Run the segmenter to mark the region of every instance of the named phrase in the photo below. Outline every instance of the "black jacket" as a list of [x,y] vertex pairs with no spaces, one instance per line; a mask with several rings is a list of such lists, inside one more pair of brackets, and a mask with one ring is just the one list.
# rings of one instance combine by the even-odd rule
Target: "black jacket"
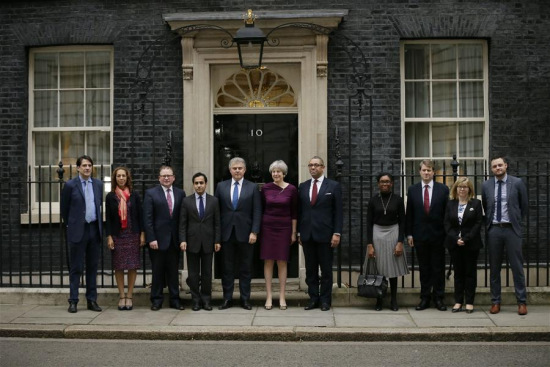
[[[120,232],[121,226],[120,218],[118,212],[118,201],[114,192],[110,192],[106,197],[105,203],[106,217],[105,229],[107,235],[117,236]],[[131,211],[130,211],[132,226],[132,232],[137,233],[144,231],[141,200],[139,194],[135,191],[133,191],[130,196]]]
[[465,244],[465,248],[469,250],[475,250],[479,249],[483,246],[480,232],[483,220],[482,207],[480,200],[476,199],[471,199],[467,202],[461,225],[458,221],[458,200],[450,200],[447,205],[444,222],[446,234],[445,245],[449,250],[457,247],[458,234],[460,233]]

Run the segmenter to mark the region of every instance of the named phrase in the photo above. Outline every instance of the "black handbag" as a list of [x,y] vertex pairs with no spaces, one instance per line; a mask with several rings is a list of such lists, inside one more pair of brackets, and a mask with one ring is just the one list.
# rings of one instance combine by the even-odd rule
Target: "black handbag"
[[368,258],[366,266],[365,274],[360,274],[358,278],[358,296],[362,297],[371,298],[383,298],[387,292],[388,284],[388,280],[382,275],[378,274],[375,258]]

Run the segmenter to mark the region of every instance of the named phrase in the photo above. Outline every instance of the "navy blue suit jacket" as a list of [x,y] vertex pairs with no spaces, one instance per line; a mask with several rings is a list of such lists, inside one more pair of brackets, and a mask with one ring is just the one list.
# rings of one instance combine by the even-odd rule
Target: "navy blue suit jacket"
[[300,202],[299,209],[298,230],[302,242],[311,242],[330,243],[334,233],[342,233],[343,223],[342,193],[341,186],[338,182],[329,179],[325,177],[318,192],[317,200],[312,207],[309,195],[312,180],[310,179],[304,182],[299,185],[299,196]]
[[174,199],[172,216],[170,216],[169,210],[163,187],[159,185],[146,191],[143,204],[144,220],[144,226],[147,244],[153,241],[157,240],[159,250],[167,250],[172,240],[179,248],[179,240],[178,227],[182,201],[185,196],[184,191],[172,185]]
[[[506,187],[507,191],[507,195],[508,215],[514,231],[520,238],[522,235],[522,219],[526,216],[528,209],[528,199],[527,190],[522,180],[514,176],[507,175]],[[493,220],[495,208],[495,178],[493,177],[483,183],[482,190],[482,201],[485,214],[485,222],[487,231],[491,227]]]
[[408,188],[406,212],[406,232],[407,236],[413,236],[414,241],[434,241],[442,243],[445,237],[444,222],[445,212],[449,194],[449,190],[447,186],[434,181],[429,214],[425,215],[423,200],[423,181],[413,185]]
[[221,221],[221,239],[225,242],[229,240],[231,235],[232,229],[235,228],[235,234],[237,241],[247,243],[251,232],[259,233],[262,213],[261,200],[260,193],[256,184],[245,179],[243,181],[238,203],[236,210],[233,207],[230,194],[232,179],[219,182],[215,191],[215,197],[217,197],[219,202]]
[[[76,243],[80,242],[83,236],[86,222],[85,220],[86,208],[85,196],[79,176],[67,181],[62,190],[60,204],[61,214],[67,230],[67,237],[70,242]],[[103,184],[99,179],[92,178],[92,188],[93,188],[97,222],[98,223],[100,238],[102,234],[102,200]]]

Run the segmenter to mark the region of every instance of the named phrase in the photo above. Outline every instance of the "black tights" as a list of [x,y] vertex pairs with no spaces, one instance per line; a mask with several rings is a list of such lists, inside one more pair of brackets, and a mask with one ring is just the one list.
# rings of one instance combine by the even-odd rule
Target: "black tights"
[[397,277],[393,277],[395,278],[389,278],[390,287],[391,293],[391,298],[394,299],[396,298],[397,288]]

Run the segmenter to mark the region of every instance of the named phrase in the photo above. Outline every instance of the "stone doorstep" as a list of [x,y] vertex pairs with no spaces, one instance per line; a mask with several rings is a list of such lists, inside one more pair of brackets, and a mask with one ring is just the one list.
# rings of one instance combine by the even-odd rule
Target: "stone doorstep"
[[[63,305],[67,304],[69,288],[0,288],[0,304],[25,304],[48,305]],[[365,306],[374,305],[375,300],[358,297],[355,288],[340,288],[334,287],[332,305],[337,306]],[[535,305],[550,305],[550,287],[529,287],[528,292],[528,304]],[[398,304],[403,307],[409,307],[417,305],[419,301],[419,289],[407,288],[399,288],[398,293]],[[116,304],[118,300],[118,290],[114,288],[98,288],[98,304]],[[292,306],[303,306],[307,303],[309,298],[303,290],[289,290],[286,295],[287,303]],[[150,306],[149,294],[150,290],[146,288],[134,289],[133,302],[135,306]],[[482,287],[477,289],[476,300],[476,305],[491,305],[489,288]],[[505,287],[502,292],[502,305],[515,305],[516,301],[513,287]],[[251,301],[257,305],[263,304],[265,297],[265,290],[254,290],[251,295]],[[212,296],[214,305],[220,303],[223,297],[222,292],[214,291]],[[453,302],[452,289],[447,289],[445,300],[448,306],[452,306]],[[186,303],[190,302],[190,294],[182,290],[179,295]],[[278,288],[274,287],[274,303],[278,305]],[[238,285],[233,297],[235,302],[239,301]],[[81,287],[81,303],[84,299],[84,289]],[[385,302],[389,302],[389,296],[386,296]],[[165,297],[167,297],[167,290],[165,289]]]

